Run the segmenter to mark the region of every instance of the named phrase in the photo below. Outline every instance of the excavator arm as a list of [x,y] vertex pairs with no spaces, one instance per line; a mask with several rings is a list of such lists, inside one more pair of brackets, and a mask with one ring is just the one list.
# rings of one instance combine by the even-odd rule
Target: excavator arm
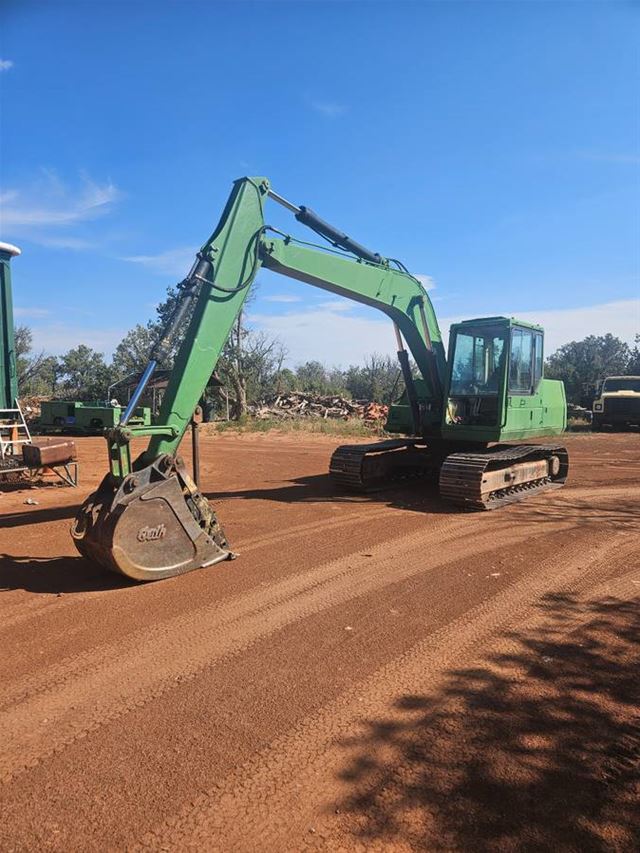
[[[416,435],[439,435],[446,366],[444,347],[431,301],[422,284],[401,265],[365,248],[323,220],[306,207],[297,207],[274,192],[265,177],[249,177],[235,182],[217,228],[201,249],[187,278],[180,285],[176,305],[118,427],[107,432],[111,470],[95,493],[87,498],[72,526],[72,534],[80,553],[132,578],[144,580],[168,577],[234,556],[208,502],[189,475],[177,451],[241,308],[261,267],[378,309],[392,319]],[[156,423],[146,427],[129,427],[129,420],[156,367],[190,316]],[[265,224],[264,209],[268,197],[288,208],[299,220],[332,244],[333,249],[304,243]],[[403,339],[407,344],[426,388],[418,399]],[[133,462],[130,457],[131,439],[149,436],[148,448]]]
[[[342,245],[361,256],[349,257],[300,243],[265,224],[263,209],[268,196],[285,201],[271,190],[266,178],[244,178],[236,182],[216,230],[200,250],[194,272],[185,282],[182,290],[190,294],[194,279],[199,290],[192,318],[179,351],[158,419],[168,430],[153,435],[140,464],[147,464],[162,453],[175,453],[200,398],[215,368],[231,329],[261,267],[378,309],[389,316],[405,340],[428,389],[428,400],[423,400],[416,431],[430,433],[439,428],[446,363],[440,332],[431,302],[422,284],[404,270],[392,268],[387,260],[352,241],[309,211],[287,203],[305,224],[312,223],[334,237],[344,237]],[[133,410],[141,394],[135,393],[129,408]]]

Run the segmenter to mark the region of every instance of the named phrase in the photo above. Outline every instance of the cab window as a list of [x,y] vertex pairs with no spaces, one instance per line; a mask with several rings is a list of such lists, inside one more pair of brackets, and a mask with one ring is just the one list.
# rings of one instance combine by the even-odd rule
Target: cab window
[[602,393],[608,393],[622,391],[629,391],[635,393],[640,393],[640,378],[629,376],[631,377],[608,378],[605,380]]
[[533,365],[534,335],[531,330],[512,328],[509,376],[509,391],[518,394],[531,393],[533,382]]
[[505,348],[504,333],[489,329],[480,334],[469,334],[457,332],[453,357],[450,392],[451,396],[474,396],[497,395],[500,389],[500,379]]
[[540,333],[534,333],[534,369],[533,384],[535,390],[543,376],[543,366],[544,362],[543,345],[543,335]]

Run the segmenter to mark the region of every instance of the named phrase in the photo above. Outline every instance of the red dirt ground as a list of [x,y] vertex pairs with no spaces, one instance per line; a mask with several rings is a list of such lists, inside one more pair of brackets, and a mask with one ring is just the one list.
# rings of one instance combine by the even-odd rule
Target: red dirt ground
[[81,485],[77,490],[55,487],[0,492],[0,850],[195,850],[220,851],[345,850],[629,851],[640,849],[640,438],[636,435],[568,435],[572,466],[569,486],[494,513],[468,514],[449,509],[424,485],[363,497],[335,494],[325,474],[336,438],[271,435],[203,437],[202,482],[240,559],[168,581],[136,586],[77,557],[67,530],[76,508],[106,470],[103,440],[80,439]]

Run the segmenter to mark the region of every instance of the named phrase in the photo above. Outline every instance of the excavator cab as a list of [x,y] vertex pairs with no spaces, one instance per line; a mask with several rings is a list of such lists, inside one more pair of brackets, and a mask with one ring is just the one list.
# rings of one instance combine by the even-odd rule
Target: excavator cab
[[491,317],[460,322],[451,327],[449,343],[448,372],[442,428],[444,437],[486,443],[562,433],[566,425],[566,404],[563,383],[544,378],[544,333],[542,327],[505,317]]

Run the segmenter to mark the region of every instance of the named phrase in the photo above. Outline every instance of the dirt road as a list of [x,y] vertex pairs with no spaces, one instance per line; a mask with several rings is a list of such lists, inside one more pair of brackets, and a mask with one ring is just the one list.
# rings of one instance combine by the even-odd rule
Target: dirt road
[[81,487],[0,492],[0,850],[114,850],[118,849],[236,851],[363,850],[638,850],[640,837],[640,436],[569,435],[572,468],[568,487],[495,513],[467,514],[444,508],[432,488],[414,487],[363,498],[333,494],[325,474],[336,439],[268,435],[203,438],[202,482],[240,559],[156,585],[133,585],[77,558],[67,531],[77,505],[106,470],[102,440],[80,439]]

